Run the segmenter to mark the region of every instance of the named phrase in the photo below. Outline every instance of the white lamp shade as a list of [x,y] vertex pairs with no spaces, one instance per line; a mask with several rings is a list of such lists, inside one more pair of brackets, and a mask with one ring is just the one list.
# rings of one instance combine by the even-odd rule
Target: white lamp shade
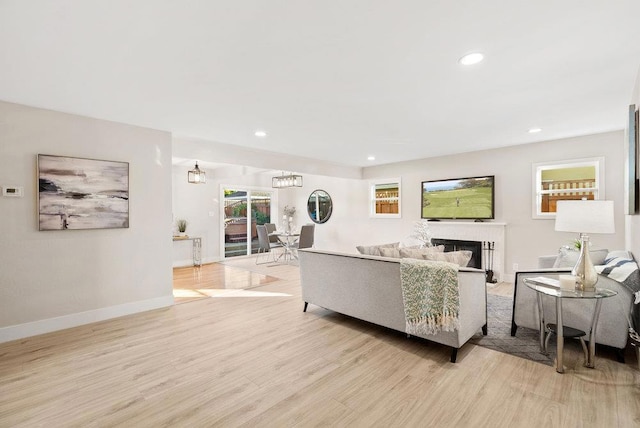
[[555,230],[567,232],[585,233],[589,234],[596,233],[608,234],[615,233],[614,210],[614,205],[613,201],[590,200],[573,200],[569,201],[557,201]]

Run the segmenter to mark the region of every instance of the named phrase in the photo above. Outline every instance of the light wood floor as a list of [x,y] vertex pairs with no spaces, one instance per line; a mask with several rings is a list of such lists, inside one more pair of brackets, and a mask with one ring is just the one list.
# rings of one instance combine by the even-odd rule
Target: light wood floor
[[278,279],[247,291],[235,290],[167,308],[0,345],[0,427],[76,427],[99,426],[154,427],[244,426],[295,427],[317,426],[382,427],[637,427],[640,423],[640,376],[631,353],[626,365],[604,358],[596,359],[597,369],[582,368],[580,353],[565,356],[568,372],[562,376],[547,366],[469,344],[460,350],[457,364],[448,363],[450,349],[433,343],[407,339],[404,335],[313,306],[303,314],[297,266],[255,266],[252,258],[228,262],[230,276],[244,269]]
[[[249,289],[279,281],[279,278],[259,272],[254,272],[244,267],[235,267],[231,265],[218,263],[205,264],[199,268],[189,267],[173,268],[173,293],[175,302],[180,303],[214,296],[237,294],[228,292]],[[247,260],[242,260],[241,264],[251,267]]]

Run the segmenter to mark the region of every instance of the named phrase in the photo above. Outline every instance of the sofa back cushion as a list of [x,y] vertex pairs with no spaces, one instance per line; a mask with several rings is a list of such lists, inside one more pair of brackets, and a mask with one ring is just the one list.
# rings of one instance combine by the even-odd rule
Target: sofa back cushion
[[[555,261],[553,268],[574,267],[579,257],[580,252],[575,249],[565,247],[561,247]],[[589,253],[591,260],[594,265],[601,265],[605,263],[605,260],[609,251],[606,249],[601,249],[597,250],[591,250]]]
[[379,249],[380,255],[384,257],[399,258],[411,258],[415,259],[424,260],[426,255],[434,253],[440,253],[444,252],[444,244],[439,246],[428,247],[422,248],[394,248],[384,247]]

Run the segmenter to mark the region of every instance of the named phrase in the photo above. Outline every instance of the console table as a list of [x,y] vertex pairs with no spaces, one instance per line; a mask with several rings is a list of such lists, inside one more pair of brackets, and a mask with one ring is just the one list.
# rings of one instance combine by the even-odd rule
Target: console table
[[202,266],[201,257],[201,237],[191,237],[187,236],[183,237],[179,236],[174,236],[172,241],[192,241],[192,250],[193,266]]
[[[549,329],[555,333],[557,342],[556,371],[559,373],[564,373],[563,359],[564,337],[579,337],[587,333],[564,326],[563,327],[562,312],[562,299],[595,299],[595,306],[592,318],[592,322],[588,333],[589,339],[588,352],[585,353],[585,366],[589,368],[594,368],[595,352],[595,336],[602,300],[602,299],[615,296],[617,292],[608,289],[598,288],[594,291],[589,292],[585,291],[580,291],[558,288],[543,283],[537,282],[531,278],[525,278],[524,283],[530,288],[536,291],[536,295],[539,314],[540,332],[540,344],[542,352],[546,352],[546,344],[544,338],[545,330]],[[554,297],[556,304],[556,325],[546,325],[545,322],[542,298],[543,295]]]

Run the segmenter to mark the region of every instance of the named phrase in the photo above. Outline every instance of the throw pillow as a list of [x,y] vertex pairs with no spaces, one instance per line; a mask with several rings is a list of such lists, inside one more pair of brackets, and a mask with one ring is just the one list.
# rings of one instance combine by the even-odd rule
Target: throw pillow
[[383,247],[379,249],[380,254],[379,255],[384,257],[399,258],[400,258],[400,248],[395,248]]
[[440,252],[440,253],[444,252],[444,245],[439,246],[422,248],[399,248],[399,255],[401,258],[405,258],[424,259],[424,255],[434,253]]
[[[615,250],[617,251],[612,251],[607,254],[605,258],[606,261],[600,264],[607,264],[615,258],[626,259],[634,260],[634,258],[630,251],[623,250]],[[594,261],[594,265],[596,264]]]
[[357,246],[356,248],[359,253],[365,255],[372,255],[379,256],[381,255],[380,250],[382,248],[399,248],[399,242],[395,242],[397,243],[392,243],[379,245],[369,246]]
[[471,259],[472,255],[472,252],[467,250],[460,250],[462,251],[441,252],[436,252],[422,256],[427,260],[442,261],[454,263],[462,267],[466,267]]

